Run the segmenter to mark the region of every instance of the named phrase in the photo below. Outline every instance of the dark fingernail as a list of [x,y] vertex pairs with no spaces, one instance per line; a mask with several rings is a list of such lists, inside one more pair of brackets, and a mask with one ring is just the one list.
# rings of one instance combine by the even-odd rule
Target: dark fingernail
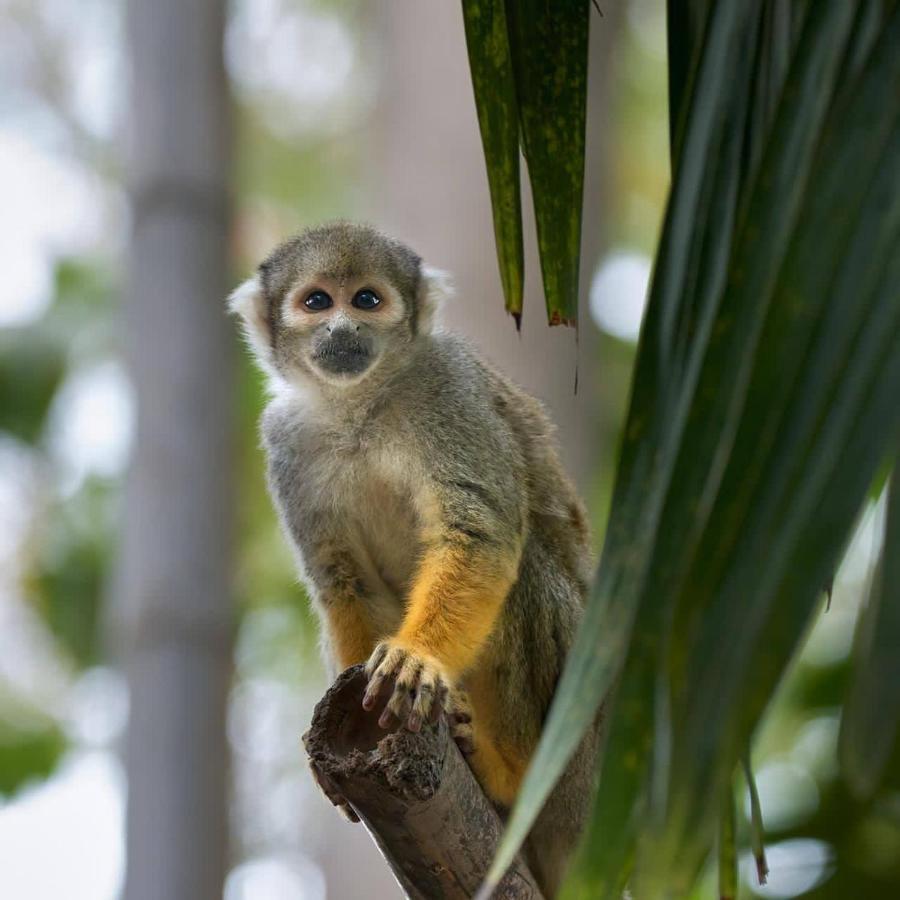
[[387,729],[391,727],[393,716],[389,709],[385,709],[380,716],[378,721],[378,725],[383,729]]
[[375,676],[369,682],[363,700],[363,708],[367,710],[371,709],[376,705],[381,689],[383,678]]
[[407,726],[408,730],[414,733],[418,733],[421,729],[422,723],[422,718],[418,713],[413,713],[408,717]]

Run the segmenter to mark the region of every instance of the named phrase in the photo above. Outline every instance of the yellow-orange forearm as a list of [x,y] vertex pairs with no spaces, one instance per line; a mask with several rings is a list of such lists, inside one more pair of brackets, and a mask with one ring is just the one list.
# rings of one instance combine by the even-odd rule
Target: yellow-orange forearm
[[435,659],[456,679],[473,664],[492,631],[517,572],[519,552],[509,549],[492,548],[490,552],[456,544],[444,544],[426,553],[409,596],[406,614],[396,639],[399,644],[415,652]]

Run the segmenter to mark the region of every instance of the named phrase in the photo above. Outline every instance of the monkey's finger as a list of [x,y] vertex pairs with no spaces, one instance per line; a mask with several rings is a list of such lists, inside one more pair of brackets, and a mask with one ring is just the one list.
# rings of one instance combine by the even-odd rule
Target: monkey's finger
[[394,676],[409,658],[407,651],[399,647],[388,647],[382,656],[380,663],[374,671],[373,677],[377,677]]
[[379,668],[384,658],[388,654],[389,644],[384,641],[377,644],[371,655],[365,665],[365,671],[368,678],[371,678],[376,669]]
[[447,700],[449,689],[445,682],[442,679],[437,686],[429,717],[429,721],[434,725],[440,718],[441,714],[446,712]]
[[[363,699],[363,709],[370,710],[375,707],[380,694],[385,690],[385,682],[393,679],[395,671],[402,663],[406,655],[403,651],[398,648],[384,649],[381,653],[381,660],[370,676],[368,687]],[[387,643],[379,645],[373,653],[372,660],[378,655],[382,647],[387,648]]]
[[435,685],[430,683],[424,682],[417,687],[412,710],[406,725],[411,732],[419,732],[424,721],[430,721],[434,707]]
[[412,711],[407,722],[407,726],[410,731],[417,732],[421,729],[423,722],[430,719],[434,705],[434,700],[442,681],[439,675],[432,669],[424,667],[420,673],[415,692]]
[[466,692],[457,690],[451,693],[448,699],[447,706],[448,715],[455,721],[461,723],[467,723],[472,721],[472,711],[471,702]]
[[458,724],[453,728],[452,733],[453,738],[460,750],[465,755],[471,755],[475,748],[473,726],[469,723],[464,724]]
[[389,730],[395,730],[399,723],[399,717],[394,714],[389,705],[384,708],[379,718],[378,724],[382,729]]
[[370,711],[382,705],[393,689],[393,679],[388,675],[377,672],[370,681],[363,699],[362,706],[366,711]]
[[407,655],[404,659],[396,675],[396,682],[397,688],[413,693],[425,671],[425,665],[422,660],[412,655]]
[[346,801],[342,803],[336,803],[335,805],[342,817],[352,824],[357,824],[360,820],[358,816],[350,805]]
[[395,685],[395,688],[387,703],[386,710],[393,714],[400,721],[405,721],[409,714],[412,706],[413,691],[409,686],[408,682],[401,682],[398,680]]
[[[417,732],[421,729],[422,722],[428,717],[436,685],[439,677],[433,666],[418,658],[409,656],[400,671],[397,681],[398,690],[402,688],[408,688],[408,696],[413,705],[407,720],[407,727],[410,731]],[[395,710],[402,719],[404,710]]]

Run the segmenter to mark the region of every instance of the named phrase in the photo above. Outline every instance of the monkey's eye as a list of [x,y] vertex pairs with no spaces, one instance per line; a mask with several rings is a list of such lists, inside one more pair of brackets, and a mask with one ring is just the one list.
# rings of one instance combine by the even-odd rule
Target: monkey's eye
[[306,308],[312,311],[318,311],[326,309],[332,306],[332,298],[326,293],[318,290],[313,292],[303,301]]
[[381,300],[372,290],[364,289],[356,293],[352,301],[352,305],[357,308],[365,310],[373,309],[380,304]]

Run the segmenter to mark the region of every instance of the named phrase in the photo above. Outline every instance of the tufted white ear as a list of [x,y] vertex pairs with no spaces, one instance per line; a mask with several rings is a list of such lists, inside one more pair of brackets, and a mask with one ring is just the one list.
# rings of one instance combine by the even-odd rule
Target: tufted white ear
[[229,311],[238,315],[241,319],[244,334],[259,365],[265,372],[273,372],[271,333],[268,317],[267,301],[257,275],[244,282],[230,294],[227,300]]
[[445,271],[425,265],[422,270],[422,283],[420,289],[418,324],[419,331],[423,333],[430,333],[435,327],[439,320],[439,312],[445,300],[453,296],[453,288],[451,276]]

